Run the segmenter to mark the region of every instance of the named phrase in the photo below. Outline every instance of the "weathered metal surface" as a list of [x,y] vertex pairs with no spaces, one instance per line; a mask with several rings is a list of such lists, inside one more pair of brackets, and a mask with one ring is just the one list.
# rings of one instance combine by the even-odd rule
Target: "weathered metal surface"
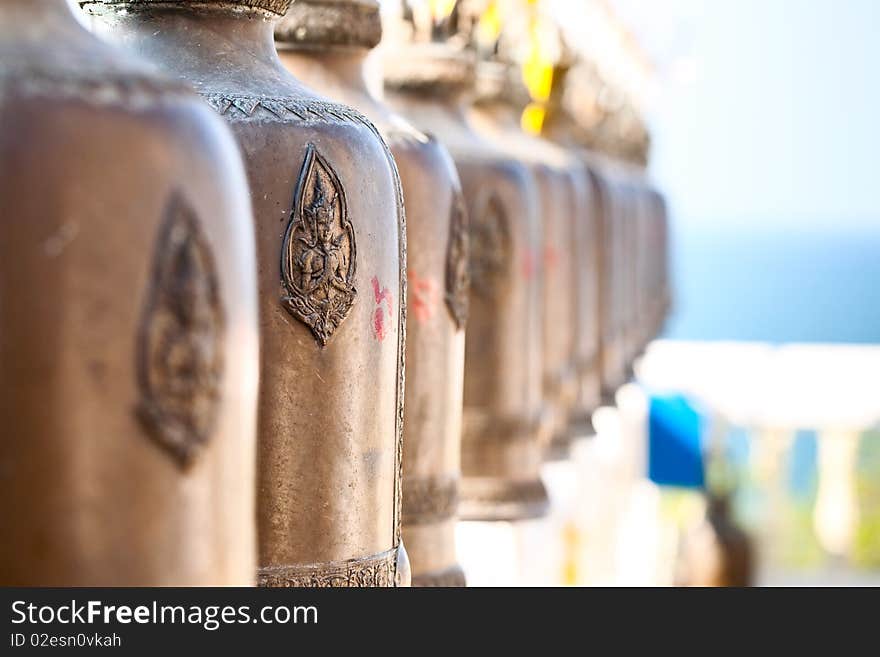
[[378,25],[378,3],[366,0],[312,1],[300,0],[276,28],[276,40],[283,63],[298,78],[329,97],[356,107],[375,123],[391,148],[400,172],[408,216],[407,231],[408,290],[406,408],[404,426],[403,535],[410,558],[414,585],[464,585],[463,575],[456,561],[454,529],[458,510],[465,323],[467,319],[469,286],[467,217],[457,171],[446,149],[435,139],[422,134],[371,95],[364,83],[366,55],[379,38],[364,34],[362,25]]
[[273,44],[273,24],[290,6],[289,0],[222,0],[205,2],[90,2],[86,7],[101,18],[104,33],[193,85],[230,124],[244,153],[254,207],[259,275],[262,350],[260,371],[258,516],[261,583],[268,585],[384,585],[409,583],[405,553],[400,543],[406,285],[404,217],[398,173],[387,147],[372,124],[360,112],[317,96],[284,70]]
[[526,134],[520,127],[519,116],[529,96],[519,81],[518,72],[512,65],[487,60],[478,66],[478,94],[472,115],[475,124],[492,143],[528,167],[538,184],[543,231],[541,253],[542,260],[543,380],[544,403],[550,422],[550,442],[547,449],[547,458],[564,460],[568,455],[573,435],[570,424],[574,414],[583,362],[589,358],[590,345],[585,345],[580,333],[579,280],[582,263],[589,263],[591,254],[581,252],[587,246],[583,228],[589,220],[590,205],[587,171],[580,160],[546,140]]
[[254,508],[258,333],[254,245],[245,174],[229,130],[194,93],[157,75],[148,65],[98,41],[78,25],[64,0],[8,0],[0,4],[0,420],[0,583],[5,585],[94,586],[153,585],[246,585],[254,582],[256,562]]
[[539,474],[546,428],[541,406],[541,326],[540,269],[541,229],[536,182],[527,168],[480,136],[468,122],[463,95],[473,86],[474,70],[467,57],[442,44],[414,43],[397,52],[385,71],[389,102],[420,128],[431,133],[451,151],[461,178],[464,198],[470,219],[471,274],[471,299],[466,342],[462,452],[461,518],[471,519],[508,520],[539,516],[547,510],[548,498]]

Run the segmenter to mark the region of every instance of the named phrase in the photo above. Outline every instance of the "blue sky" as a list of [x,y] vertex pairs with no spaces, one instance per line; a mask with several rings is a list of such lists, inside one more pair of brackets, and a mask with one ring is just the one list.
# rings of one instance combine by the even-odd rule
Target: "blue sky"
[[690,339],[724,339],[781,342],[880,342],[880,70],[880,0],[659,0],[679,14],[658,97],[649,111],[655,142],[651,172],[672,201],[676,307],[667,329],[667,337]]
[[662,0],[681,14],[677,61],[650,114],[656,141],[652,171],[670,194],[679,222],[791,227],[805,230],[850,225],[880,230],[880,190],[877,161],[880,156],[880,43],[880,1],[871,0]]

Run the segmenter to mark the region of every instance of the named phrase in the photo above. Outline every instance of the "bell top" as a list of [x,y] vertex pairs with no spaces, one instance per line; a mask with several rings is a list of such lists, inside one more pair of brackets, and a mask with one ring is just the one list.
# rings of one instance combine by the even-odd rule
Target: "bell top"
[[412,43],[404,45],[394,53],[394,57],[385,61],[385,87],[394,91],[410,92],[428,96],[447,96],[472,90],[476,80],[475,60],[469,52],[457,50],[444,43]]
[[163,69],[171,71],[210,101],[216,97],[222,105],[216,109],[224,114],[228,99],[244,102],[242,113],[250,117],[256,110],[262,115],[270,112],[256,107],[250,98],[321,100],[286,71],[279,59],[273,39],[273,25],[290,6],[292,0],[77,0],[87,15],[94,18],[90,26],[93,32],[113,43],[124,43],[126,50],[133,52]]
[[484,60],[479,62],[476,67],[475,102],[488,104],[497,103],[503,104],[519,111],[528,105],[531,99],[527,88],[518,73],[518,69],[512,62]]
[[16,78],[32,87],[39,85],[38,79],[50,75],[55,84],[53,93],[57,94],[82,84],[85,80],[127,82],[124,87],[131,90],[151,85],[157,88],[182,91],[184,87],[158,75],[155,67],[118,49],[112,48],[97,38],[77,22],[66,0],[0,0],[0,80]]
[[106,5],[110,8],[117,7],[129,9],[133,8],[148,10],[152,7],[166,9],[172,7],[178,7],[182,9],[235,10],[233,11],[252,10],[263,13],[274,18],[282,16],[287,12],[293,0],[79,0],[79,4],[85,6]]
[[283,19],[276,25],[275,34],[276,43],[280,49],[362,49],[369,50],[378,45],[382,37],[382,26],[378,0],[295,0]]

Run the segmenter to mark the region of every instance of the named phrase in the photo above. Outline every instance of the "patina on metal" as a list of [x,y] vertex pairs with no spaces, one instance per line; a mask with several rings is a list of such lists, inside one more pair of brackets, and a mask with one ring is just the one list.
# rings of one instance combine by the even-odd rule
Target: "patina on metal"
[[411,25],[411,34],[386,63],[386,89],[389,101],[418,127],[436,136],[451,152],[461,177],[465,203],[470,218],[471,298],[466,340],[460,517],[473,520],[513,520],[541,516],[547,511],[548,496],[539,475],[544,443],[541,398],[541,326],[540,265],[541,231],[536,183],[526,167],[480,136],[473,128],[467,115],[467,103],[474,86],[474,60],[450,43],[430,42],[436,26],[429,30]]
[[259,583],[269,586],[384,586],[409,584],[409,569],[400,533],[406,287],[405,270],[405,225],[399,176],[389,151],[373,125],[359,112],[316,95],[285,71],[274,46],[274,24],[290,8],[290,0],[94,0],[83,3],[107,37],[146,57],[193,85],[231,125],[245,156],[255,214],[261,326],[258,486]]
[[255,255],[246,176],[233,139],[224,123],[191,91],[158,75],[152,67],[97,40],[78,24],[64,0],[6,0],[0,4],[0,332],[0,534],[0,583],[9,586],[135,586],[250,585],[255,580],[256,530],[254,519],[258,337]]
[[413,586],[464,586],[464,575],[456,560],[454,534],[459,492],[465,335],[464,330],[468,312],[468,226],[459,177],[449,153],[437,140],[418,131],[374,97],[365,84],[365,58],[382,37],[378,3],[373,0],[298,0],[274,30],[281,61],[297,78],[331,98],[357,108],[376,124],[390,147],[399,168],[408,215],[407,240],[408,296],[406,405],[404,425],[403,495],[402,530],[411,564]]

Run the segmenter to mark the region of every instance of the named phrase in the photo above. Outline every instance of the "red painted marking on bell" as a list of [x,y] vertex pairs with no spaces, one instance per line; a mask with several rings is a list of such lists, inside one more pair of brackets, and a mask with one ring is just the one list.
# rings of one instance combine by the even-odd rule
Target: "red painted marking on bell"
[[386,334],[383,309],[380,307],[375,310],[373,324],[374,334],[378,341],[384,341]]
[[387,327],[384,315],[385,311],[382,306],[382,302],[385,302],[387,309],[389,322],[393,316],[393,302],[391,294],[387,287],[382,286],[377,276],[372,277],[372,284],[375,302],[378,306],[374,312],[373,321],[373,329],[375,337],[380,342],[384,340],[387,334]]
[[381,287],[378,277],[374,276],[372,279],[372,283],[376,305],[380,305],[384,299],[387,305],[389,315],[393,314],[393,301],[390,293],[387,287]]
[[430,277],[420,278],[414,270],[410,269],[408,273],[410,300],[411,309],[416,320],[420,323],[424,323],[430,320],[434,317],[439,297],[438,287],[436,281]]
[[524,249],[522,256],[522,274],[525,279],[530,280],[536,275],[537,269],[537,264],[535,255],[532,249]]
[[545,267],[548,269],[552,269],[556,267],[559,261],[559,252],[557,248],[553,245],[547,245],[544,251],[544,255]]

